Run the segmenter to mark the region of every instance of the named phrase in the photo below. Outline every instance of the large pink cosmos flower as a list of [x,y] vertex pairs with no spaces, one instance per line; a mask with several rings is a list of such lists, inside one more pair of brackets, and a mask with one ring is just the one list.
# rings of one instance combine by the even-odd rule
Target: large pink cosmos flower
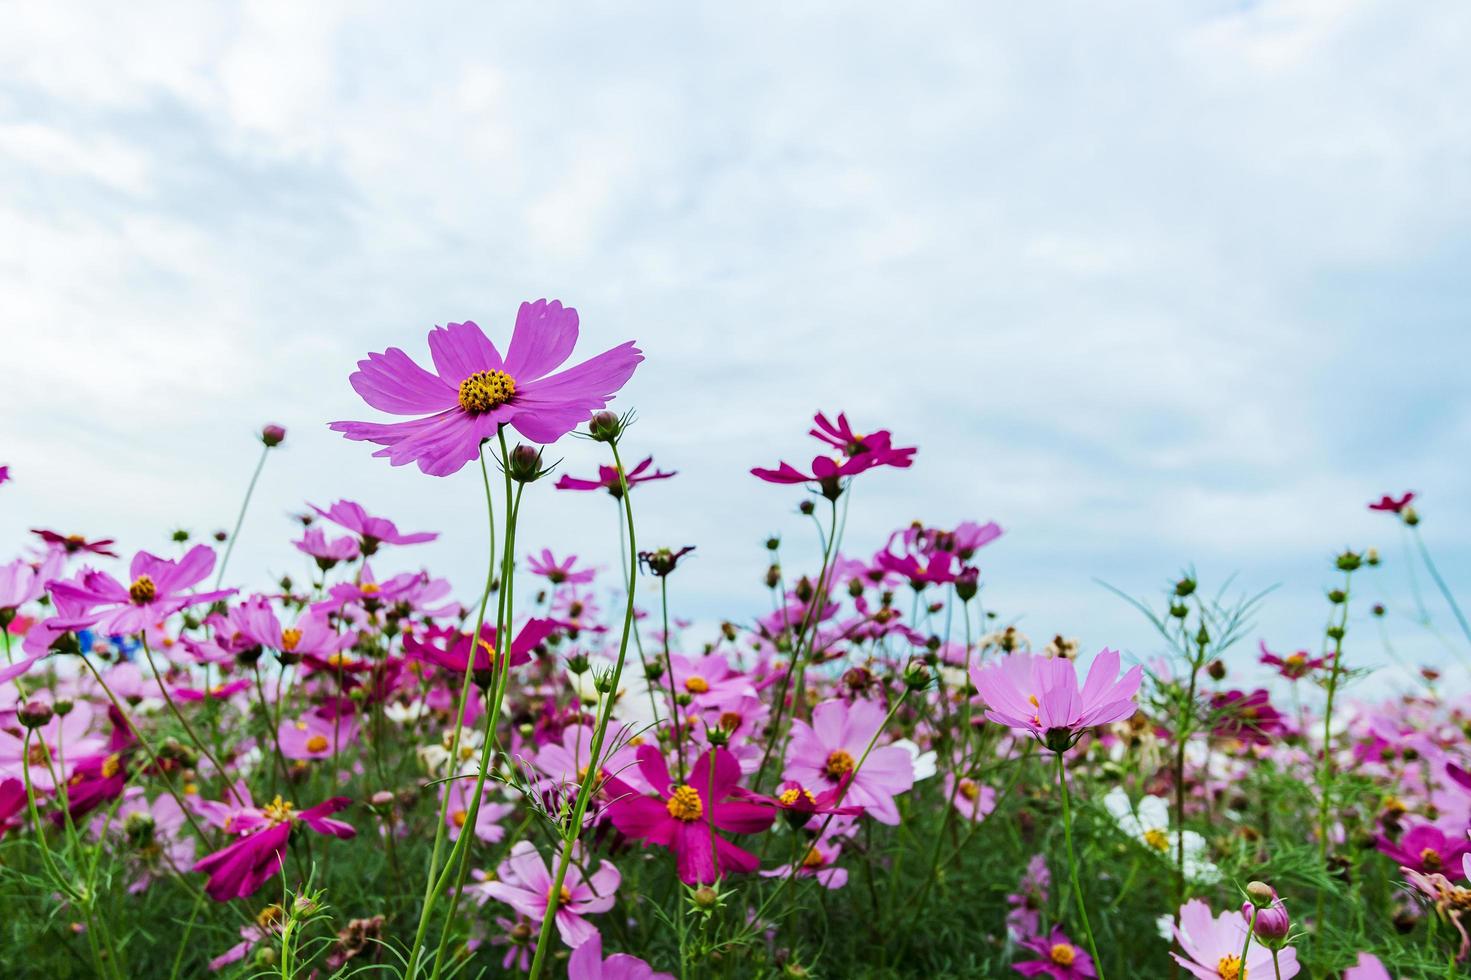
[[716,829],[736,833],[757,833],[768,828],[776,817],[772,808],[752,802],[729,799],[737,790],[741,772],[737,759],[725,749],[714,749],[701,755],[690,772],[687,783],[674,785],[663,754],[651,744],[637,748],[638,763],[645,780],[659,792],[657,796],[643,796],[614,778],[609,778],[609,793],[614,799],[609,811],[610,820],[623,834],[671,849],[677,859],[679,878],[686,884],[712,883],[725,874],[754,872],[760,859],[715,833]]
[[1237,911],[1229,910],[1213,917],[1209,905],[1196,898],[1180,908],[1180,925],[1174,929],[1174,934],[1186,956],[1171,952],[1171,956],[1187,971],[1201,980],[1217,980],[1229,976],[1253,978],[1279,976],[1284,980],[1288,980],[1298,974],[1299,970],[1295,949],[1286,946],[1278,953],[1277,964],[1280,973],[1274,974],[1272,950],[1258,943],[1251,944],[1244,965],[1241,960],[1241,952],[1246,943],[1248,925]]
[[884,722],[886,710],[876,702],[858,701],[850,705],[841,700],[828,700],[813,708],[811,725],[798,719],[793,721],[790,748],[782,777],[805,786],[833,787],[845,777],[852,777],[842,803],[863,807],[874,819],[889,825],[899,825],[900,819],[894,796],[912,789],[914,779],[913,757],[903,748],[895,745],[876,747],[864,759],[864,753]]
[[1135,697],[1142,680],[1142,667],[1136,666],[1119,678],[1120,659],[1118,652],[1105,648],[1095,659],[1080,691],[1074,661],[1019,652],[970,671],[972,681],[987,708],[986,717],[998,724],[1030,732],[1054,751],[1064,751],[1087,728],[1123,720],[1135,713]]
[[1451,881],[1461,877],[1463,860],[1471,853],[1471,846],[1464,833],[1449,835],[1432,824],[1418,824],[1407,831],[1395,842],[1381,834],[1376,836],[1375,844],[1378,849],[1404,868],[1424,874],[1442,873]]
[[380,544],[405,545],[429,542],[438,538],[438,532],[423,532],[401,533],[393,521],[368,514],[362,505],[354,501],[338,500],[325,510],[312,504],[308,504],[317,514],[358,536],[361,553],[369,557],[375,554]]
[[436,373],[429,373],[398,348],[367,355],[349,381],[371,407],[391,414],[426,416],[399,423],[333,422],[330,427],[354,441],[369,441],[384,448],[374,453],[396,466],[414,462],[426,475],[447,476],[477,457],[482,442],[496,435],[500,426],[508,423],[533,443],[551,444],[599,411],[629,379],[643,356],[632,340],[554,375],[571,354],[578,337],[577,311],[554,300],[522,304],[505,358],[474,322],[452,323],[429,332],[428,344]]
[[674,980],[673,975],[663,972],[656,972],[643,960],[630,954],[618,953],[603,959],[601,935],[596,934],[578,946],[568,961],[568,980]]
[[[584,916],[608,911],[613,906],[621,878],[617,869],[608,861],[601,861],[597,870],[585,879],[575,860],[569,866],[559,897],[555,923],[563,941],[570,947],[577,947],[599,935],[597,928],[585,920]],[[554,882],[553,877],[533,843],[524,840],[518,842],[498,868],[498,879],[474,887],[481,897],[498,899],[538,924],[545,918]]]
[[187,591],[207,577],[215,565],[215,552],[206,545],[196,545],[177,561],[160,558],[144,551],[138,552],[132,560],[129,575],[132,583],[125,586],[107,573],[85,568],[76,579],[51,582],[50,587],[61,614],[51,622],[66,628],[90,627],[99,632],[113,635],[138,633],[186,607],[232,595],[235,589],[193,593]]
[[[405,656],[411,659],[425,662],[462,674],[466,669],[471,653],[471,634],[452,628],[431,626],[416,636],[405,635],[402,646]],[[510,643],[510,666],[515,667],[530,662],[531,652],[560,627],[556,621],[543,618],[531,618],[525,623]],[[475,645],[473,670],[478,672],[491,670],[491,657],[496,651],[496,630],[493,624],[483,624],[479,640]],[[498,662],[504,664],[504,657],[497,656]]]
[[[616,466],[599,465],[597,479],[585,479],[564,475],[555,483],[555,488],[560,490],[591,491],[604,489],[616,499],[621,499],[622,491]],[[677,471],[666,472],[657,470],[651,473],[646,472],[653,464],[652,456],[645,458],[632,469],[625,472],[622,481],[631,490],[636,484],[666,479],[677,475]]]
[[355,836],[356,832],[352,826],[341,821],[330,819],[330,815],[350,805],[347,797],[334,797],[304,811],[296,812],[292,804],[277,796],[272,803],[258,809],[249,808],[242,811],[230,821],[230,831],[242,834],[236,841],[196,862],[192,870],[210,875],[204,890],[215,901],[225,901],[251,895],[281,870],[288,840],[298,822],[318,833],[346,839]]
[[1040,954],[1039,958],[1018,962],[1012,966],[1015,971],[1025,976],[1046,976],[1059,980],[1086,980],[1097,976],[1093,962],[1088,953],[1073,943],[1059,928],[1054,928],[1049,937],[1036,936],[1023,941],[1021,945],[1036,954]]

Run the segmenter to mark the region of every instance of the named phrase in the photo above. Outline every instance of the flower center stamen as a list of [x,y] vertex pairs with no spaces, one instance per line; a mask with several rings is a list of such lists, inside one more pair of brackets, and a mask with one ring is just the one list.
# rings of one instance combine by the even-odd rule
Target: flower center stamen
[[1168,852],[1169,848],[1169,841],[1167,833],[1157,828],[1152,828],[1145,831],[1143,835],[1144,842],[1150,847],[1162,853]]
[[967,800],[973,802],[979,798],[979,787],[973,780],[967,779],[963,779],[959,782],[958,789],[961,796]]
[[828,777],[834,780],[840,779],[854,770],[854,759],[846,750],[838,749],[830,753],[825,763],[824,770]]
[[1218,959],[1217,974],[1224,980],[1246,980],[1246,971],[1243,967],[1241,959],[1238,955],[1229,954]]
[[262,808],[262,814],[270,825],[277,825],[281,823],[291,822],[295,820],[293,803],[285,800],[278,794],[271,803]]
[[694,788],[688,785],[678,785],[672,792],[666,804],[667,811],[671,817],[686,822],[692,822],[701,818],[703,814],[703,805],[698,793]]
[[316,753],[325,751],[329,746],[329,741],[323,734],[315,734],[309,738],[306,744],[306,749],[310,752]]
[[684,686],[687,691],[693,694],[700,694],[707,693],[710,688],[709,683],[702,677],[698,675],[692,675],[685,680]]
[[464,379],[460,384],[458,398],[459,404],[463,410],[472,415],[486,413],[510,401],[515,393],[516,387],[513,379],[507,373],[497,370],[477,372]]
[[286,628],[282,630],[281,641],[281,649],[287,652],[294,652],[302,637],[302,631],[295,628]]
[[1064,943],[1057,943],[1052,946],[1049,952],[1050,959],[1055,963],[1062,966],[1071,966],[1076,960],[1076,951],[1072,945]]
[[129,595],[132,602],[141,605],[151,602],[157,597],[157,588],[149,575],[141,575],[129,587]]

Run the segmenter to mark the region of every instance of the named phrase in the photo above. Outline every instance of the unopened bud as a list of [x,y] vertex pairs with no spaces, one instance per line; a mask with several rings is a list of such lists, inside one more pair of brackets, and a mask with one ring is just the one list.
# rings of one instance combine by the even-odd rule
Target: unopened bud
[[719,893],[709,885],[702,885],[692,893],[691,899],[697,907],[704,909],[714,908],[719,902]]
[[533,482],[545,473],[541,467],[541,450],[524,444],[518,444],[510,453],[508,463],[508,471],[512,479],[524,484]]
[[23,726],[29,729],[35,729],[48,723],[52,718],[54,713],[51,706],[43,702],[33,700],[26,703],[17,709],[16,716]]
[[589,421],[589,433],[594,440],[611,443],[616,441],[622,430],[622,424],[618,416],[611,412],[605,410],[594,413]]
[[267,424],[262,429],[260,433],[260,439],[267,448],[272,448],[281,444],[284,440],[286,436],[286,429],[280,425],[274,424]]
[[1220,681],[1226,677],[1227,673],[1226,665],[1219,659],[1213,659],[1207,666],[1207,672],[1213,680]]

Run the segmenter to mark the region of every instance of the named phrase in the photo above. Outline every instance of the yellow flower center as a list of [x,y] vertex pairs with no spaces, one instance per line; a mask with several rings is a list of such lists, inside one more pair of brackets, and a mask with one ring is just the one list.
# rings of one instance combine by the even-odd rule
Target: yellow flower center
[[779,795],[779,799],[782,804],[789,806],[793,805],[797,802],[799,798],[804,798],[810,803],[815,805],[816,801],[812,794],[804,788],[796,787],[785,790]]
[[743,721],[743,717],[740,713],[732,711],[726,711],[721,713],[718,722],[720,728],[728,732],[734,732],[739,728]]
[[317,734],[310,737],[306,744],[307,751],[315,753],[325,751],[329,746],[329,741],[323,734]]
[[1143,835],[1144,842],[1149,846],[1163,853],[1168,852],[1169,848],[1169,842],[1168,835],[1162,830],[1152,828],[1145,831]]
[[[557,904],[558,908],[566,907],[572,902],[572,895],[569,889],[564,885],[559,890]],[[552,889],[549,887],[547,896],[550,904]]]
[[1285,658],[1285,662],[1289,667],[1296,668],[1301,668],[1306,662],[1306,657],[1302,652],[1292,654]]
[[287,652],[291,652],[295,650],[302,637],[302,633],[299,629],[293,628],[286,628],[282,630],[281,643],[281,648]]
[[497,370],[475,372],[462,381],[459,388],[458,402],[463,410],[471,414],[482,414],[508,402],[514,396],[516,388],[514,381],[507,373]]
[[462,828],[465,824],[469,814],[463,809],[456,809],[450,814],[453,824],[458,828]]
[[1443,861],[1440,854],[1432,848],[1426,847],[1420,854],[1420,860],[1423,867],[1427,870],[1432,872],[1437,871],[1443,866]]
[[809,869],[820,867],[825,864],[825,860],[820,852],[814,847],[810,847],[802,860],[802,867]]
[[117,775],[121,768],[121,760],[119,755],[115,753],[108,756],[103,762],[101,768],[101,775],[105,778],[111,778]]
[[826,773],[831,779],[836,780],[853,771],[854,767],[854,759],[848,752],[842,749],[832,751],[827,759],[824,768]]
[[698,675],[692,675],[685,680],[684,686],[687,691],[694,694],[702,694],[708,692],[710,688],[709,683],[702,677]]
[[262,814],[270,825],[276,825],[282,823],[294,821],[295,817],[293,813],[294,805],[291,801],[286,801],[278,794],[271,803],[262,808]]
[[256,916],[256,924],[263,929],[269,929],[283,917],[284,909],[278,904],[270,904],[263,908]]
[[359,588],[360,592],[366,595],[376,594],[380,592],[380,586],[376,583],[368,582],[366,583],[360,583]]
[[351,658],[346,654],[340,651],[332,654],[328,657],[326,662],[330,666],[335,668],[347,666],[351,664]]
[[666,804],[667,811],[672,818],[687,822],[692,822],[700,819],[703,814],[703,806],[697,791],[689,785],[678,785],[673,791]]
[[1246,980],[1246,971],[1239,956],[1234,954],[1228,954],[1218,959],[1217,971],[1222,980]]
[[967,779],[963,779],[959,782],[958,789],[960,795],[969,801],[974,801],[978,799],[980,790],[978,786],[973,780]]
[[1057,943],[1052,946],[1049,953],[1050,959],[1055,963],[1062,966],[1071,966],[1076,958],[1076,951],[1072,945],[1065,943]]
[[141,605],[151,602],[156,598],[157,590],[154,581],[147,575],[141,575],[129,587],[129,595],[132,602]]

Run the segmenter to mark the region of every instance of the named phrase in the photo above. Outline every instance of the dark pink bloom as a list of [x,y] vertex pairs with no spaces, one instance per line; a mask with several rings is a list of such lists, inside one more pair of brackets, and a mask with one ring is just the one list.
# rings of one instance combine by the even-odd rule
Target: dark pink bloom
[[172,694],[177,699],[187,701],[226,700],[232,696],[249,688],[251,682],[249,678],[241,678],[232,682],[219,684],[207,689],[201,689],[184,686],[174,688]]
[[361,505],[352,501],[338,500],[327,511],[309,503],[313,511],[343,528],[358,535],[362,555],[373,556],[380,544],[403,545],[422,543],[434,540],[438,537],[437,532],[427,532],[401,533],[390,519],[369,515]]
[[677,858],[679,878],[687,884],[712,883],[728,873],[748,873],[758,868],[760,859],[713,832],[717,829],[735,833],[756,833],[767,829],[776,817],[771,808],[743,800],[731,800],[741,776],[740,765],[731,753],[719,747],[702,754],[692,767],[687,784],[673,784],[663,754],[652,745],[642,745],[637,752],[640,771],[658,795],[644,796],[610,778],[610,794],[615,800],[608,809],[611,821],[625,835],[671,849]]
[[[474,887],[480,895],[502,901],[537,924],[544,920],[550,901],[554,879],[534,844],[522,839],[513,847],[509,856],[498,866],[498,879]],[[563,941],[570,947],[577,947],[598,935],[598,930],[585,920],[584,916],[609,911],[622,878],[616,868],[608,861],[601,861],[597,870],[585,879],[575,860],[569,867],[563,883],[556,913],[556,925]]]
[[45,592],[46,584],[62,571],[65,560],[61,552],[52,550],[40,564],[33,564],[23,559],[17,559],[0,567],[0,611],[13,610],[27,603],[40,598]]
[[601,409],[629,379],[643,356],[631,341],[554,375],[570,355],[579,336],[577,311],[557,301],[522,303],[505,359],[474,322],[454,323],[432,330],[427,339],[436,373],[423,369],[399,348],[367,355],[349,381],[371,407],[395,415],[426,416],[400,423],[334,422],[330,427],[352,440],[369,441],[384,448],[374,454],[400,466],[414,461],[426,475],[448,476],[479,456],[481,441],[494,437],[501,425],[509,424],[533,443],[552,444]]
[[590,568],[576,569],[577,555],[571,555],[559,562],[549,549],[543,549],[540,555],[528,555],[528,568],[533,573],[547,578],[553,585],[568,584],[588,584],[596,578],[596,570]]
[[1371,510],[1401,514],[1417,495],[1413,492],[1406,492],[1401,497],[1397,498],[1384,494],[1378,502],[1371,502],[1368,506]]
[[[615,498],[621,498],[622,494],[617,468],[612,466],[599,465],[597,479],[586,479],[563,475],[554,486],[561,490],[591,491],[604,489]],[[671,478],[677,471],[666,472],[657,470],[651,473],[645,473],[653,464],[651,455],[625,473],[623,481],[631,490],[636,484]]]
[[1311,657],[1307,651],[1300,651],[1283,657],[1271,652],[1262,640],[1260,644],[1261,656],[1259,662],[1276,668],[1281,676],[1290,680],[1298,680],[1328,665],[1332,658],[1328,656]]
[[1120,660],[1118,652],[1105,648],[1095,659],[1080,690],[1074,660],[1016,652],[982,667],[971,668],[971,679],[987,708],[987,718],[999,724],[1028,731],[1058,752],[1067,747],[1085,729],[1122,720],[1136,711],[1135,696],[1142,681],[1142,668],[1137,665],[1118,678]]
[[4,837],[6,831],[20,822],[16,817],[27,806],[27,796],[23,780],[12,777],[0,779],[0,840]]
[[914,455],[917,451],[916,447],[893,448],[891,433],[887,430],[878,430],[868,435],[861,435],[854,431],[844,413],[839,413],[836,424],[830,422],[824,414],[820,412],[814,416],[815,427],[809,430],[809,434],[842,452],[844,456],[851,458],[867,455],[873,457],[870,466],[886,465],[902,468],[910,466]]
[[318,833],[346,839],[355,836],[356,830],[350,825],[329,817],[351,803],[347,797],[335,797],[307,810],[296,812],[292,804],[277,796],[273,802],[261,808],[246,808],[230,821],[230,830],[241,835],[238,840],[196,862],[192,869],[210,875],[204,891],[218,902],[251,895],[281,870],[289,837],[299,823]]
[[80,535],[63,535],[50,530],[40,529],[32,529],[32,533],[41,537],[43,541],[62,550],[67,554],[86,552],[108,557],[118,557],[117,553],[108,549],[114,543],[114,539],[100,539],[92,542]]
[[767,482],[782,484],[817,483],[822,487],[824,494],[835,497],[841,491],[841,480],[866,471],[876,466],[878,457],[866,454],[837,461],[827,456],[816,456],[812,461],[809,474],[800,471],[785,461],[781,461],[776,469],[757,467],[750,469],[751,474]]
[[902,576],[909,581],[912,588],[919,590],[929,585],[942,585],[956,581],[957,571],[954,567],[954,555],[944,551],[937,551],[925,556],[907,555],[897,556],[887,551],[881,551],[875,557],[875,563],[879,568]]
[[900,820],[894,796],[912,789],[914,778],[913,757],[904,748],[897,746],[875,746],[864,759],[864,753],[883,725],[887,713],[881,705],[870,701],[858,701],[850,705],[842,700],[828,700],[813,708],[811,725],[798,719],[792,722],[790,748],[782,777],[805,786],[832,787],[845,778],[851,780],[842,803],[864,807],[875,820],[895,826]]
[[1270,702],[1269,691],[1258,689],[1248,694],[1237,689],[1212,695],[1213,733],[1217,738],[1229,738],[1252,744],[1267,745],[1285,730],[1284,718]]
[[61,614],[52,621],[65,628],[91,627],[104,634],[135,634],[162,621],[181,609],[235,594],[233,589],[194,593],[187,591],[207,577],[214,567],[216,554],[207,545],[196,545],[177,561],[164,559],[140,550],[132,560],[129,575],[132,583],[125,586],[106,573],[86,568],[73,580],[51,582],[50,587]]
[[1396,842],[1383,835],[1378,835],[1375,841],[1377,848],[1401,866],[1425,874],[1442,874],[1452,881],[1462,878],[1462,859],[1471,852],[1471,844],[1464,833],[1448,835],[1432,824],[1419,824],[1405,832]]
[[1058,980],[1086,980],[1097,975],[1091,958],[1085,950],[1075,944],[1059,929],[1055,928],[1049,937],[1035,936],[1023,942],[1023,947],[1041,956],[1036,959],[1023,961],[1013,965],[1015,971],[1026,976],[1048,976]]
[[671,974],[655,971],[643,960],[629,954],[618,953],[603,959],[601,935],[595,932],[590,938],[575,949],[568,962],[568,980],[675,980]]
[[1009,933],[1014,940],[1021,941],[1036,937],[1040,928],[1040,911],[1048,904],[1051,879],[1044,855],[1038,854],[1031,858],[1023,875],[1018,884],[1018,892],[1005,896],[1009,909],[1006,920]]
[[[447,628],[431,626],[420,636],[404,636],[403,651],[408,658],[425,662],[462,674],[466,669],[470,655],[471,637],[469,633]],[[512,640],[510,646],[510,666],[515,667],[531,661],[531,652],[559,628],[555,620],[534,618],[527,621]],[[488,671],[491,667],[491,655],[496,652],[496,632],[493,624],[483,624],[479,641],[475,646],[473,671]]]
[[359,539],[349,536],[343,536],[329,541],[321,528],[308,528],[301,540],[293,543],[298,550],[313,557],[322,570],[328,570],[339,562],[357,558],[360,553]]

